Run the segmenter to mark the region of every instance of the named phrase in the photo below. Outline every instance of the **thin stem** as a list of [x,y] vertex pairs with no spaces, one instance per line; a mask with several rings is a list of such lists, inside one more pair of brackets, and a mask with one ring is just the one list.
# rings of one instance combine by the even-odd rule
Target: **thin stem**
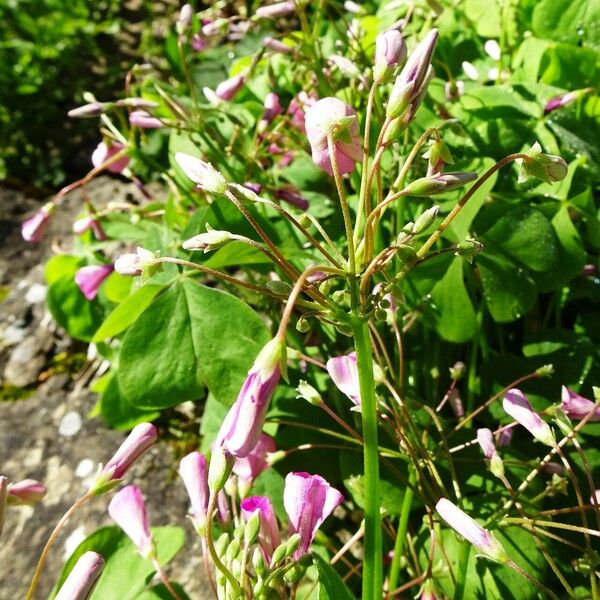
[[[390,569],[388,585],[388,590],[393,590],[397,587],[400,568],[400,563],[406,537],[408,522],[412,505],[414,494],[412,487],[407,487],[405,490],[394,548],[394,552],[392,562]],[[410,469],[409,481],[413,487],[417,479],[415,469]]]
[[46,560],[51,549],[63,528],[71,516],[81,508],[92,496],[91,492],[86,492],[83,496],[78,499],[66,512],[59,521],[52,532],[47,541],[38,560],[25,600],[32,600]]
[[345,192],[344,187],[336,157],[334,141],[331,133],[327,133],[327,138],[329,155],[336,185],[343,215],[348,247],[348,262],[350,273],[353,277],[356,274],[355,251],[351,218]]
[[173,587],[166,576],[162,567],[156,558],[152,559],[152,563],[159,577],[164,585],[171,595],[175,600],[182,600],[182,599]]
[[531,160],[528,155],[521,153],[516,153],[508,156],[496,163],[477,180],[454,207],[444,220],[425,242],[416,254],[419,258],[423,257],[429,249],[440,237],[469,200],[492,175],[503,167],[518,159]]
[[364,446],[365,522],[365,533],[362,600],[382,599],[383,593],[381,516],[380,509],[379,467],[377,413],[372,355],[367,322],[355,319],[352,323],[360,387],[361,411]]
[[206,544],[213,563],[218,570],[225,576],[232,588],[234,597],[239,598],[241,594],[241,590],[238,582],[236,579],[226,566],[221,561],[216,552],[212,536],[212,518],[216,507],[217,495],[214,491],[211,491],[207,510],[208,521],[206,527]]

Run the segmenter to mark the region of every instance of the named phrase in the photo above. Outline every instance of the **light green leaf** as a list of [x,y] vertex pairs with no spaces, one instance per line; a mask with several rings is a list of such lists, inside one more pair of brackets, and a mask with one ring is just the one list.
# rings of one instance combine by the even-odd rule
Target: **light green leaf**
[[94,342],[100,342],[117,335],[123,331],[133,323],[138,317],[152,302],[158,293],[165,288],[163,286],[150,284],[139,288],[117,306],[107,317],[95,334],[92,340]]
[[442,279],[436,283],[431,292],[436,329],[442,338],[451,342],[462,343],[472,338],[476,328],[476,315],[470,298],[465,287],[463,274],[464,260],[460,257],[454,258]]

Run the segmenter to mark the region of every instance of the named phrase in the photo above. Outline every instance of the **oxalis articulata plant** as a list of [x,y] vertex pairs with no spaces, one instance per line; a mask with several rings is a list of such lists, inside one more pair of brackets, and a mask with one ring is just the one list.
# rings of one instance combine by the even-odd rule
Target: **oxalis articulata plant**
[[[89,236],[91,264],[75,266],[74,282],[90,303],[109,282],[138,277],[137,299],[147,308],[156,296],[162,320],[182,302],[191,307],[189,324],[168,333],[198,349],[198,361],[166,368],[168,383],[151,374],[159,392],[145,399],[123,366],[137,350],[126,333],[120,349],[118,379],[121,392],[144,414],[170,404],[159,397],[165,389],[180,401],[199,396],[205,389],[229,407],[202,452],[195,449],[181,459],[179,471],[190,499],[190,520],[200,539],[209,583],[219,599],[346,598],[360,588],[363,600],[400,597],[417,592],[424,598],[468,598],[477,595],[475,557],[495,563],[485,569],[516,577],[517,585],[551,598],[580,595],[547,544],[563,542],[577,553],[577,571],[589,584],[590,597],[598,599],[599,496],[579,434],[599,417],[598,404],[564,387],[561,404],[539,412],[520,389],[527,381],[551,375],[550,365],[524,374],[476,408],[472,397],[476,365],[454,364],[449,389],[435,409],[415,393],[414,375],[406,373],[404,337],[419,313],[404,308],[412,274],[445,257],[457,256],[462,280],[462,259],[471,263],[485,248],[475,236],[458,237],[456,223],[501,169],[517,162],[521,182],[534,178],[549,184],[565,179],[569,169],[563,158],[543,152],[539,143],[498,160],[480,172],[447,169],[455,162],[443,134],[458,124],[450,117],[430,118],[429,126],[412,131],[435,76],[437,28],[411,29],[412,12],[376,37],[367,69],[350,35],[349,57],[326,53],[316,33],[327,4],[286,1],[259,7],[251,18],[228,18],[216,9],[198,15],[186,4],[176,24],[176,46],[188,95],[151,77],[149,66],[138,66],[127,75],[127,98],[113,102],[90,101],[70,116],[101,118],[103,139],[93,155],[94,169],[82,180],[68,186],[22,226],[24,239],[38,242],[64,195],[106,170],[131,178],[147,196],[147,204],[92,207],[74,225],[75,234]],[[260,48],[235,73],[201,95],[190,71],[189,52],[203,52],[228,37],[249,35],[271,21],[286,17],[298,21],[302,35],[263,38]],[[184,598],[186,592],[167,578],[161,560],[159,536],[151,529],[141,489],[129,484],[114,495],[107,510],[173,598]],[[114,458],[101,468],[88,490],[61,519],[41,555],[27,596],[33,598],[44,562],[65,521],[92,497],[110,492],[158,435],[152,424],[139,424]],[[286,468],[294,452],[346,450],[362,457],[362,467],[344,481],[347,497],[321,474]],[[173,195],[165,206],[154,202],[136,174],[135,165],[155,168],[157,159],[143,145],[150,130],[170,131],[171,168],[161,173]],[[104,557],[87,546],[61,580],[57,598],[87,598],[103,580]],[[301,166],[324,181],[330,213],[313,211],[302,191],[278,175],[297,160],[301,148],[310,149],[312,164]],[[307,87],[285,102],[275,88],[268,91],[260,108],[237,105],[235,99],[258,81],[263,87],[294,62]],[[206,337],[218,342],[235,332],[239,344],[247,344],[251,320],[255,338],[234,369],[245,364],[246,378],[234,377],[238,398],[227,396],[219,342],[201,349]],[[131,227],[144,222],[158,243],[119,254],[108,244],[125,214]],[[329,420],[312,424],[311,417],[286,419],[281,403],[272,410],[289,369],[302,370],[295,405]],[[262,296],[273,303],[263,310],[273,326],[271,334],[241,300],[195,283],[199,276],[219,282],[260,306]],[[461,460],[477,464],[492,493],[484,507],[472,493],[472,478],[458,475]],[[140,315],[131,300],[131,316],[109,317],[94,340],[112,342]],[[330,443],[279,443],[279,433],[295,428],[330,436]],[[530,564],[517,551],[523,539],[543,557],[553,583],[540,576],[539,561]],[[531,460],[508,455],[514,428],[532,444]],[[276,493],[254,493],[258,480],[286,464]],[[211,333],[204,325],[207,301],[215,314],[223,304],[231,311]],[[543,502],[569,490],[577,504],[547,509]],[[469,395],[465,412],[460,399],[459,382],[468,367]],[[490,427],[473,427],[487,408],[494,410]],[[556,110],[589,92],[585,91],[542,110]],[[344,524],[344,535],[336,536],[333,521]],[[451,419],[442,416],[447,403],[455,412]],[[540,446],[546,453],[540,460],[532,457]],[[462,87],[452,82],[450,100]],[[551,473],[551,480],[540,485],[542,473]],[[260,268],[226,269],[246,263]],[[350,81],[336,94],[336,81]],[[162,326],[146,318],[145,327]],[[410,518],[421,514],[422,526]]]

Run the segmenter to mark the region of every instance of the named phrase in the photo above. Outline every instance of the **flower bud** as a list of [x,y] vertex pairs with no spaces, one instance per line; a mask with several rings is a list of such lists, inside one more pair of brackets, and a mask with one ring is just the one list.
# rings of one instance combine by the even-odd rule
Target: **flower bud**
[[215,92],[216,97],[224,101],[229,101],[245,86],[245,77],[241,75],[236,75],[222,82],[216,87]]
[[154,271],[159,269],[161,265],[155,265],[156,255],[150,251],[138,246],[136,254],[131,253],[125,254],[121,256],[115,261],[114,268],[117,273],[124,276],[136,276],[146,274],[150,277]]
[[205,233],[199,234],[183,242],[182,247],[187,250],[203,250],[204,253],[210,252],[223,246],[233,239],[233,234],[227,231],[214,230],[207,225],[207,232]]
[[420,216],[416,218],[415,223],[413,229],[413,233],[416,235],[420,234],[426,231],[434,222],[439,212],[440,206],[435,205],[423,212]]
[[288,54],[293,52],[293,48],[278,40],[269,36],[264,38],[262,42],[264,46],[275,52],[284,54]]
[[228,189],[228,184],[222,175],[209,163],[207,163],[196,157],[183,153],[179,152],[174,155],[176,161],[187,177],[197,184],[199,188],[211,193],[222,194]]
[[113,456],[100,471],[90,486],[90,491],[96,495],[100,494],[107,490],[106,487],[122,478],[143,453],[155,443],[158,437],[158,433],[156,427],[150,423],[140,423],[134,427],[132,431]]
[[107,237],[99,221],[92,216],[89,216],[79,219],[73,223],[73,232],[77,235],[82,235],[86,231],[90,229],[93,231],[95,238],[99,241],[103,241],[107,239]]
[[104,114],[114,106],[114,103],[108,102],[93,102],[86,104],[68,111],[67,115],[72,118],[94,118]]
[[156,552],[153,537],[150,531],[146,509],[141,490],[136,486],[130,485],[121,489],[112,499],[108,507],[108,511],[112,519],[119,525],[134,544],[141,555],[147,559],[151,559],[155,557]]
[[131,125],[136,126],[143,129],[155,129],[164,127],[165,125],[161,120],[151,115],[147,112],[142,110],[137,110],[130,113],[129,117],[129,121]]
[[295,2],[292,0],[288,0],[260,7],[255,11],[255,16],[259,18],[264,18],[266,19],[289,15],[295,12],[296,8]]
[[505,564],[509,559],[502,545],[493,535],[489,530],[485,529],[459,508],[446,498],[441,498],[436,505],[436,510],[445,522],[475,547],[479,552],[492,559]]
[[282,364],[285,359],[285,343],[275,337],[263,347],[250,370],[236,401],[227,414],[217,436],[216,445],[222,448],[227,454],[238,458],[242,458],[248,455],[256,445],[259,439],[271,398],[276,388],[280,378]]
[[77,270],[74,278],[76,283],[87,300],[91,301],[95,298],[103,281],[113,272],[114,268],[113,264],[107,265],[88,265]]
[[581,420],[585,418],[591,413],[591,417],[587,421],[600,421],[600,405],[583,397],[562,385],[561,396],[561,403],[560,407],[570,419]]
[[533,410],[525,395],[519,389],[510,389],[506,394],[503,400],[503,408],[507,414],[528,430],[535,439],[551,447],[555,446],[556,442],[550,426]]
[[105,562],[102,556],[93,551],[89,551],[81,555],[67,577],[63,584],[54,597],[54,600],[86,600],[91,597],[94,588],[104,568]]
[[330,97],[318,101],[307,109],[305,119],[306,133],[311,146],[313,162],[332,176],[333,169],[329,152],[328,135],[332,135],[334,141],[333,150],[338,168],[341,174],[350,173],[354,168],[354,163],[362,160],[363,153],[359,137],[359,126],[355,111],[337,98]]
[[402,34],[396,30],[392,29],[378,35],[376,39],[374,78],[377,81],[381,81],[385,76],[389,74],[392,68],[406,59],[407,49]]
[[31,217],[22,223],[21,230],[22,237],[26,242],[37,243],[42,240],[44,232],[50,221],[50,217],[55,208],[54,203],[50,202],[46,204]]
[[463,186],[468,183],[477,179],[477,174],[469,172],[456,172],[454,173],[445,173],[437,174],[431,177],[426,177],[418,179],[409,184],[404,190],[407,195],[428,197],[428,196],[447,192]]
[[455,256],[461,256],[471,263],[473,262],[473,258],[483,250],[483,244],[480,242],[473,239],[467,239],[460,242],[456,245],[456,249]]
[[565,160],[558,156],[543,153],[540,145],[537,141],[527,153],[528,159],[520,158],[515,161],[520,164],[519,177],[518,182],[521,183],[532,177],[539,179],[547,183],[550,183],[563,180],[566,176],[568,172],[568,166]]
[[144,98],[134,97],[129,97],[123,99],[117,100],[115,104],[118,106],[123,107],[139,109],[147,109],[156,108],[160,105],[156,102]]
[[194,12],[192,5],[185,3],[181,9],[176,25],[176,30],[179,35],[182,35],[188,29],[192,19]]
[[438,35],[438,30],[433,28],[424,38],[410,55],[402,71],[394,84],[387,106],[386,117],[392,119],[401,116],[412,102],[422,95],[429,76],[430,65]]
[[7,496],[6,500],[8,505],[27,505],[32,506],[36,504],[45,496],[47,489],[42,483],[32,479],[26,479],[22,481],[8,485]]
[[296,389],[297,393],[298,393],[297,397],[305,400],[311,404],[318,406],[323,402],[322,398],[318,391],[304,380],[300,380],[299,384]]
[[546,104],[544,108],[544,116],[559,108],[569,105],[585,95],[593,92],[593,88],[586,88],[584,89],[576,90],[563,94],[552,97]]

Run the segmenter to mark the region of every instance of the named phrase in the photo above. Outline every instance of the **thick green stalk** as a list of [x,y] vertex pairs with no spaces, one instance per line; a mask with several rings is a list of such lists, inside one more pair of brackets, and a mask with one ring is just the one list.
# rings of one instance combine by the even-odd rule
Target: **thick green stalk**
[[378,600],[383,597],[382,548],[379,477],[378,432],[372,352],[367,321],[360,320],[355,313],[352,324],[360,385],[361,409],[364,449],[365,524],[362,600]]

